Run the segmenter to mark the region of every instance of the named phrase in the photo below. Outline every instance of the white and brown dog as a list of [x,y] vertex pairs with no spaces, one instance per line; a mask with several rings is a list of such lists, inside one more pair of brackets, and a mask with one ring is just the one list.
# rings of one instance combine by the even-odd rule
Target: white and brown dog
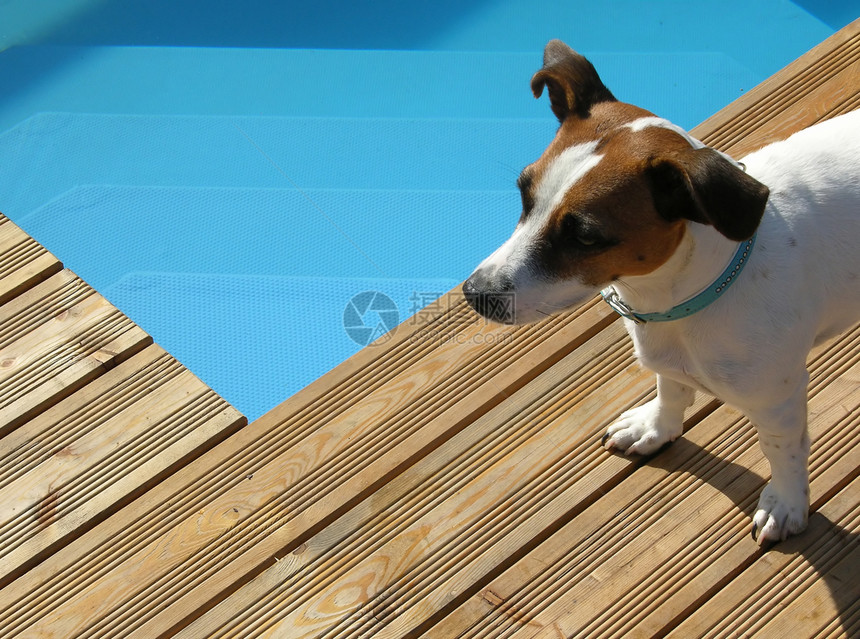
[[860,111],[816,125],[737,161],[698,142],[680,128],[640,108],[616,100],[587,60],[559,41],[551,41],[544,52],[544,65],[530,81],[536,98],[546,89],[561,128],[540,158],[523,171],[518,183],[522,196],[522,214],[511,238],[479,265],[462,288],[476,311],[501,323],[526,323],[580,305],[600,292],[624,318],[640,362],[657,373],[657,398],[622,415],[604,437],[605,448],[647,455],[681,435],[684,410],[692,404],[695,390],[705,391],[742,410],[756,426],[761,447],[771,466],[772,478],[761,495],[753,524],[753,538],[779,540],[805,529],[809,505],[806,359],[811,347],[851,327],[860,317]]

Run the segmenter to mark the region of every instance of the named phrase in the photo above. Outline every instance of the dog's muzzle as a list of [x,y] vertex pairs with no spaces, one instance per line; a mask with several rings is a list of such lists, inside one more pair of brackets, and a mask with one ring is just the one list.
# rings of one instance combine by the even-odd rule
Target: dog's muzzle
[[504,281],[501,286],[497,285],[490,287],[483,277],[476,273],[471,276],[463,285],[462,289],[465,297],[470,306],[479,314],[493,321],[506,324],[515,324],[515,296],[512,284]]

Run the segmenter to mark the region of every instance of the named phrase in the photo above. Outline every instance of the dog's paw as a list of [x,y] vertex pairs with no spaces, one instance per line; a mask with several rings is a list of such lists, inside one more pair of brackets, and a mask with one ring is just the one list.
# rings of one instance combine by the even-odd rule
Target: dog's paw
[[660,416],[658,400],[655,399],[639,407],[634,408],[623,413],[615,423],[610,426],[603,438],[602,443],[607,450],[617,449],[628,455],[635,453],[643,455],[651,454],[667,443],[673,441],[682,434],[682,423],[678,420],[670,420]]
[[769,541],[781,541],[792,535],[802,532],[807,526],[809,504],[807,495],[800,489],[789,497],[779,495],[770,482],[762,492],[753,521],[752,536],[760,545]]

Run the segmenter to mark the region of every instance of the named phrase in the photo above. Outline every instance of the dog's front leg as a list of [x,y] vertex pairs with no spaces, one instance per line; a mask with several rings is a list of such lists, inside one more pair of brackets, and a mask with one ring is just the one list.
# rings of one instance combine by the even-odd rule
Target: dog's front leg
[[690,387],[661,375],[657,375],[657,397],[643,405],[627,411],[609,428],[603,439],[604,448],[621,450],[626,454],[636,453],[646,455],[652,453],[665,444],[678,438],[683,432],[684,411],[694,402],[695,391]]
[[763,543],[767,540],[784,540],[790,535],[800,533],[806,528],[809,508],[809,492],[808,463],[810,444],[807,427],[807,400],[806,383],[788,402],[770,410],[750,412],[748,415],[756,426],[761,448],[771,467],[771,479],[761,494],[753,523],[753,538]]

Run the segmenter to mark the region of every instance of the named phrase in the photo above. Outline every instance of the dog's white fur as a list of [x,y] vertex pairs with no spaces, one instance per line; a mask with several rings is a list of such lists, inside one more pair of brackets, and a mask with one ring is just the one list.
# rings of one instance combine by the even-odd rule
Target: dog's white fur
[[[811,127],[742,159],[749,174],[770,187],[770,197],[747,268],[719,302],[688,318],[668,323],[627,324],[641,363],[658,374],[658,398],[625,414],[609,429],[606,447],[647,454],[680,436],[684,410],[693,402],[693,388],[712,394],[743,411],[757,427],[760,444],[771,465],[772,479],[762,495],[753,521],[762,539],[781,539],[805,529],[808,508],[807,355],[812,347],[844,331],[860,319],[860,189],[857,178],[860,165],[860,114],[860,110]],[[666,310],[704,288],[729,261],[737,246],[710,227],[690,222],[691,232],[670,262],[650,274],[614,284],[626,303],[641,312]]]
[[[752,531],[761,541],[782,539],[805,529],[809,505],[806,359],[813,346],[844,331],[860,318],[860,113],[854,112],[816,125],[741,159],[747,173],[770,189],[754,248],[745,269],[724,295],[708,307],[682,320],[641,324],[625,321],[641,363],[657,373],[657,398],[622,415],[608,430],[604,446],[647,455],[681,435],[684,411],[692,404],[696,389],[711,394],[742,410],[757,427],[760,444],[771,466],[772,478],[760,497]],[[571,186],[586,187],[605,166],[597,140],[557,153],[542,169],[530,216],[524,216],[511,238],[478,267],[464,288],[471,301],[494,290],[511,293],[516,321],[533,321],[549,313],[581,304],[610,282],[585,282],[575,277],[548,277],[541,263],[549,220]],[[611,283],[623,301],[638,313],[664,312],[696,294],[713,282],[731,261],[739,245],[709,225],[687,220],[682,238],[669,258],[649,273],[617,277]],[[645,114],[626,124],[636,135],[656,126],[674,132],[695,149],[704,146],[667,121]]]

